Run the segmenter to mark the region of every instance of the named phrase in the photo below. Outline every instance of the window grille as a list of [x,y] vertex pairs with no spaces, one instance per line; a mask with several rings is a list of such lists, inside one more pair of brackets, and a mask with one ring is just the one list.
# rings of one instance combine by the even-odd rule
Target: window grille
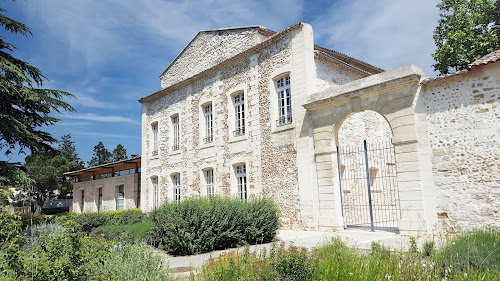
[[280,126],[292,123],[292,115],[291,100],[290,77],[288,76],[280,79],[276,81],[276,86],[278,94],[278,98],[279,116],[276,122],[278,127]]
[[177,174],[172,176],[172,180],[174,189],[174,200],[175,202],[179,202],[181,198],[181,191],[180,178],[180,174]]
[[247,185],[246,170],[246,166],[244,165],[240,165],[236,167],[236,175],[238,191],[238,195],[240,199],[246,200],[247,198]]
[[158,125],[157,123],[153,125],[152,124],[153,138],[153,147],[152,156],[157,156],[158,154]]
[[179,116],[174,116],[173,118],[172,116],[173,134],[173,144],[172,149],[173,151],[178,150],[179,150],[180,139],[179,122]]
[[125,197],[124,194],[124,186],[122,185],[121,184],[118,188],[118,192],[117,205],[116,209],[119,210],[124,210]]
[[204,142],[207,143],[211,143],[213,140],[213,123],[212,104],[205,106],[203,112],[204,110],[205,122],[205,135]]
[[245,134],[245,118],[244,97],[244,93],[240,93],[242,94],[235,95],[233,98],[234,103],[235,119],[235,125],[234,136],[240,136]]
[[159,200],[158,195],[159,197],[158,188],[158,177],[154,177],[153,179],[152,177],[153,193],[153,207],[156,208],[158,207]]
[[213,181],[214,177],[213,169],[210,169],[205,171],[205,176],[207,192],[207,196],[213,196],[215,195],[214,180]]

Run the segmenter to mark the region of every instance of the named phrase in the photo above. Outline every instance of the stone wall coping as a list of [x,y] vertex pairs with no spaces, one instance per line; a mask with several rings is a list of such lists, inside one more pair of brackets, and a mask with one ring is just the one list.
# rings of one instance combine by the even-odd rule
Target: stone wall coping
[[333,86],[328,89],[311,95],[306,103],[301,106],[307,109],[311,109],[340,101],[344,99],[362,95],[371,92],[394,87],[405,84],[419,82],[422,77],[426,77],[423,70],[415,65],[411,64],[406,66],[383,72],[350,82],[343,85]]

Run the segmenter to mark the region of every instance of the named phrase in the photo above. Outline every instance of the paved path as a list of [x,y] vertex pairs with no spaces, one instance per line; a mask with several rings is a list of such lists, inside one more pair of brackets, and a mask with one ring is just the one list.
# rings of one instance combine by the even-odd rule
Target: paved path
[[[410,238],[406,236],[401,236],[391,232],[378,231],[374,232],[359,230],[343,230],[334,232],[332,231],[309,231],[287,230],[280,230],[277,236],[278,242],[282,241],[288,245],[292,242],[294,246],[310,249],[314,248],[329,241],[334,237],[339,237],[346,242],[348,246],[363,249],[371,249],[371,242],[378,242],[394,250],[403,251],[408,249],[410,242]],[[198,255],[173,257],[168,256],[164,259],[169,263],[169,267],[176,270],[179,274],[187,274],[191,269],[200,268],[209,258],[217,257],[222,253],[233,251],[237,249],[227,249]],[[254,252],[266,247],[270,247],[270,243],[250,246],[250,251]],[[427,240],[431,238],[418,238],[417,241],[419,247]]]

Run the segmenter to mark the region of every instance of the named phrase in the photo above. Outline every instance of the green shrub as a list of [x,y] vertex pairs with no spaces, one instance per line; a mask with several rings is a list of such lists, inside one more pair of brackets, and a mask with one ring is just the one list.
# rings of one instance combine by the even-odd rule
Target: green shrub
[[309,257],[307,250],[304,248],[298,248],[291,245],[286,251],[284,248],[284,244],[280,244],[282,245],[272,259],[271,257],[271,263],[276,271],[280,274],[278,275],[290,280],[310,280],[315,268],[315,262],[311,259]]
[[455,239],[449,241],[437,251],[436,256],[437,260],[447,266],[455,267],[460,270],[475,269],[486,269],[500,271],[500,230],[496,229],[483,229],[469,232],[461,235]]
[[150,233],[153,226],[151,221],[138,223],[122,225],[109,225],[101,226],[93,230],[90,234],[90,236],[102,236],[108,240],[112,240],[120,238],[129,242],[133,243],[146,242],[150,242]]
[[35,225],[31,227],[28,227],[23,233],[27,245],[30,246],[36,243],[38,237],[42,235],[46,235],[57,236],[64,232],[68,230],[64,227],[56,223],[51,223],[47,224],[43,223],[44,224]]
[[425,241],[423,245],[422,251],[424,256],[431,256],[435,251],[435,242],[433,241]]
[[22,223],[22,228],[23,230],[28,228],[29,227],[41,224],[49,224],[53,222],[53,217],[49,215],[40,214],[36,213],[24,213],[20,215]]
[[373,242],[371,243],[372,255],[379,258],[380,259],[385,259],[389,258],[391,253],[390,249],[381,244],[377,242]]
[[3,243],[9,242],[17,236],[18,236],[21,230],[21,226],[22,224],[19,216],[15,213],[10,212],[5,208],[0,208],[0,244],[5,244]]
[[161,258],[157,256],[143,244],[135,245],[124,243],[117,243],[110,248],[110,256],[106,260],[100,270],[106,276],[111,280],[173,280],[173,279],[168,270],[167,266],[163,265]]
[[106,212],[94,213],[67,213],[60,215],[55,216],[54,221],[62,225],[66,222],[70,220],[75,221],[78,225],[77,230],[87,233],[90,233],[94,229],[101,226],[108,225],[118,225],[131,224],[141,222],[146,219],[146,215],[142,213],[141,209],[129,209],[131,210],[110,211]]
[[150,217],[153,223],[153,238],[158,246],[175,255],[189,255],[240,246],[246,244],[267,243],[273,239],[279,225],[278,210],[276,205],[271,199],[263,198],[244,201],[233,198],[209,197],[211,198],[198,198],[188,199],[178,203],[165,203],[151,213]]

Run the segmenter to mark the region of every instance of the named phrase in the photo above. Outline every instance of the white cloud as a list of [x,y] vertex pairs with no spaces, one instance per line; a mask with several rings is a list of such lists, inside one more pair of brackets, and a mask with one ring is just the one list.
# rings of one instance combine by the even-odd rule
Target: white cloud
[[93,97],[88,95],[82,94],[74,94],[76,98],[71,99],[66,101],[68,102],[73,106],[78,105],[89,108],[110,109],[117,109],[118,105],[101,100],[97,100]]
[[76,127],[78,127],[87,126],[91,124],[92,123],[86,122],[64,122],[64,121],[57,125],[61,126]]
[[99,115],[91,113],[84,113],[80,114],[76,113],[78,114],[72,114],[61,116],[61,118],[70,119],[82,120],[97,121],[102,122],[121,123],[140,123],[136,120],[132,119],[121,116],[111,115]]
[[424,69],[427,75],[432,75],[432,68],[433,60],[430,54],[435,50],[432,36],[438,17],[437,0],[425,1],[401,0],[382,0],[378,1],[364,0],[357,0],[349,1],[345,0],[336,3],[323,16],[319,17],[312,23],[315,30],[316,38],[323,42],[328,47],[347,54],[388,70],[409,64],[415,64]]
[[130,135],[111,134],[106,133],[90,132],[83,132],[79,131],[77,132],[73,132],[73,134],[77,135],[81,135],[94,136],[102,138],[119,138],[123,139],[136,138],[140,138],[140,136]]

